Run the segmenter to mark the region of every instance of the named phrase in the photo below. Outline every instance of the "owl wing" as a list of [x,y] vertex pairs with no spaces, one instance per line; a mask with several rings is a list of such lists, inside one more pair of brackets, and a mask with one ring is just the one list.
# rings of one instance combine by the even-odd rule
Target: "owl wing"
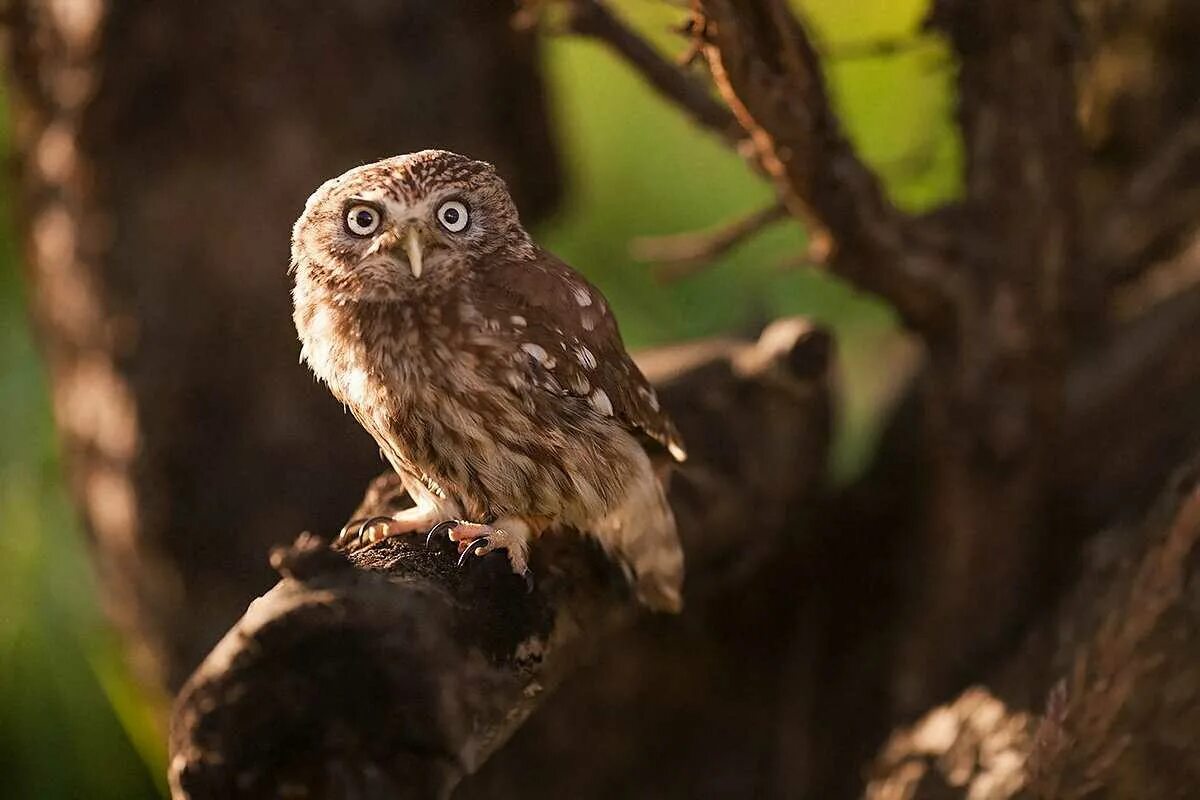
[[505,260],[482,269],[481,311],[512,333],[527,357],[535,385],[556,395],[585,398],[597,412],[613,417],[666,450],[679,462],[687,458],[682,439],[670,418],[660,409],[657,394],[627,353],[616,322],[601,293],[574,270],[552,254],[539,250],[533,260]]

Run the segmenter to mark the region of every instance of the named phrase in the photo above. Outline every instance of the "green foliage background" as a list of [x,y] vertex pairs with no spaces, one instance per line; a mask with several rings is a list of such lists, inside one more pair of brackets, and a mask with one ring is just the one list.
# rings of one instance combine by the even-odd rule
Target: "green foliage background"
[[[862,467],[872,441],[871,397],[887,367],[879,354],[894,326],[888,310],[833,279],[794,264],[803,251],[804,233],[793,223],[782,223],[695,278],[663,286],[627,255],[630,238],[704,228],[767,204],[771,192],[728,149],[695,128],[596,43],[558,37],[548,42],[545,57],[571,190],[565,208],[538,233],[544,242],[589,275],[609,295],[630,345],[637,346],[732,330],[750,332],[777,314],[805,313],[837,329],[846,398],[834,468],[843,479]],[[22,278],[10,224],[0,229],[0,682],[0,798],[158,798],[164,792],[165,744],[158,717],[165,701],[133,685],[99,609],[82,536],[62,488],[45,382],[25,317]],[[915,36],[927,0],[805,0],[799,4],[822,46],[833,91],[851,136],[885,178],[896,202],[917,209],[954,194],[959,180],[958,144],[952,126],[951,64],[941,42]],[[680,11],[656,0],[621,0],[616,7],[666,50],[677,53],[684,43],[670,31]],[[898,53],[864,56],[863,42],[904,39]]]

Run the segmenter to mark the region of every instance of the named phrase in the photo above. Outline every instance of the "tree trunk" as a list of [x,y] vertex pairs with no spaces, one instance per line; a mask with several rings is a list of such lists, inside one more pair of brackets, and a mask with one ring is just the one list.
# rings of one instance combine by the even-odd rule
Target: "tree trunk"
[[50,368],[55,413],[72,488],[92,538],[106,604],[127,635],[142,675],[176,687],[270,577],[262,559],[268,548],[307,528],[328,533],[340,521],[380,462],[372,442],[300,365],[290,314],[287,235],[309,192],[328,176],[367,160],[436,145],[496,162],[528,215],[542,215],[557,198],[559,179],[548,133],[535,39],[512,28],[510,4],[456,0],[243,3],[236,0],[166,4],[140,0],[39,3],[15,3],[9,63],[33,315]]

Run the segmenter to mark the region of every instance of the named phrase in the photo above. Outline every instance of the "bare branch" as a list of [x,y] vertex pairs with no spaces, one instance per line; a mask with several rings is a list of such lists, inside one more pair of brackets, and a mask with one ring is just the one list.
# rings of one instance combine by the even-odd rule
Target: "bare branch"
[[604,42],[636,69],[660,95],[681,107],[700,125],[717,133],[730,142],[737,145],[746,135],[729,109],[711,94],[706,86],[695,80],[662,55],[613,13],[602,0],[568,0],[568,27],[577,34],[592,37]]
[[658,237],[639,238],[631,243],[631,252],[638,260],[655,263],[655,275],[662,281],[674,281],[696,274],[717,259],[771,225],[789,217],[789,213],[783,204],[778,202],[770,206],[710,230]]
[[783,0],[695,0],[694,6],[706,24],[695,34],[705,42],[704,50],[718,88],[750,136],[762,166],[774,180],[788,209],[817,232],[826,231],[833,244],[831,269],[865,289],[883,297],[895,307],[910,326],[927,332],[945,326],[954,279],[943,256],[925,240],[919,226],[890,203],[875,173],[860,159],[844,134],[827,92],[815,48]]

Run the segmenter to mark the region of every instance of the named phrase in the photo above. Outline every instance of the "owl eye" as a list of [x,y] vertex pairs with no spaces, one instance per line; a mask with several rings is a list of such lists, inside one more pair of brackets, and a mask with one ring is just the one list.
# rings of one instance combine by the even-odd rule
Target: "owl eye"
[[456,233],[463,231],[469,225],[469,212],[464,203],[456,200],[451,200],[442,204],[437,211],[437,218],[441,225],[449,232]]
[[371,235],[378,229],[381,219],[379,211],[371,206],[363,204],[357,204],[349,207],[346,213],[345,223],[348,231],[353,235],[363,237]]

